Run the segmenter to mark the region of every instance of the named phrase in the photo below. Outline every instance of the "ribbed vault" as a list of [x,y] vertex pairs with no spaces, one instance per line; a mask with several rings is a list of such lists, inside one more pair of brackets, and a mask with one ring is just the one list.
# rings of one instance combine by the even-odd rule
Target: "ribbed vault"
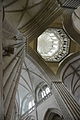
[[[80,57],[79,53],[77,53],[67,58],[62,64],[60,71],[61,71],[60,74],[60,79],[64,80],[63,81],[63,82],[70,92],[71,94],[75,96],[76,101],[80,104],[80,91],[79,93],[80,89]],[[66,64],[66,61],[70,61],[68,62]],[[64,65],[65,63],[65,67]]]
[[30,39],[31,38],[36,37],[42,33],[46,28],[48,24],[49,24],[54,20],[60,15],[61,15],[61,14],[63,10],[59,5],[57,1],[58,0],[32,0],[34,1],[30,0],[24,0],[24,2],[20,1],[22,0],[16,0],[12,1],[6,0],[8,1],[4,1],[3,6],[4,4],[4,16],[14,27],[19,29],[26,37]]
[[[35,39],[51,24],[51,28],[52,27],[56,26],[58,28],[57,22],[62,29],[63,27],[65,31],[70,38],[71,39],[77,41],[80,45],[80,35],[74,28],[72,22],[72,12],[73,14],[75,8],[80,4],[79,0],[76,0],[76,2],[69,0],[42,0],[23,0],[25,1],[19,0],[3,0],[3,16],[2,21],[3,23],[3,27],[2,31],[4,35],[3,38],[3,48],[8,45],[12,45],[14,46],[10,40],[12,40],[16,41],[18,39],[20,42],[20,39],[24,40],[23,43],[25,43],[25,39],[27,41],[25,47],[24,61],[23,64],[21,73],[17,92],[16,97],[16,103],[18,114],[20,118],[26,114],[28,110],[28,104],[31,100],[35,100],[35,96],[36,90],[39,84],[44,82],[51,87],[51,83],[58,80],[61,82],[63,78],[63,82],[73,95],[74,95],[78,102],[80,102],[80,92],[79,94],[80,86],[80,53],[78,53],[78,56],[75,56],[71,57],[71,54],[77,50],[72,51],[72,49],[69,50],[71,50],[70,59],[66,57],[65,59],[70,61],[60,61],[64,64],[62,65],[61,63],[57,65],[57,69],[58,68],[60,64],[63,68],[59,74],[59,78],[55,76],[54,72],[51,70],[49,64],[42,59],[36,51],[35,49],[30,46],[30,39],[32,43],[32,40],[36,41]],[[6,97],[6,89],[4,89],[5,95],[5,99]],[[35,118],[30,116],[28,119],[33,119]],[[7,64],[4,64],[4,67],[7,68]],[[4,86],[6,83],[6,81],[4,81]],[[69,6],[70,2],[72,4]],[[22,46],[22,43],[19,44]],[[80,49],[77,49],[78,52]],[[53,67],[54,70],[54,64],[52,67]],[[65,68],[62,66],[65,65]],[[67,9],[68,11],[65,10]],[[51,65],[53,64],[52,62]],[[6,105],[7,107],[7,102]],[[7,114],[7,109],[6,112]]]
[[36,65],[34,60],[31,60],[31,57],[27,56],[26,55],[25,60],[23,64],[20,78],[17,92],[16,97],[16,101],[18,105],[19,109],[18,114],[19,114],[19,118],[20,117],[24,116],[27,111],[28,113],[28,109],[30,111],[28,107],[30,101],[35,100],[35,99],[36,95],[35,97],[36,90],[38,85],[43,82],[44,83],[45,83],[50,86],[50,81],[48,81],[48,77],[46,75],[45,71],[41,70],[41,69],[40,67]]

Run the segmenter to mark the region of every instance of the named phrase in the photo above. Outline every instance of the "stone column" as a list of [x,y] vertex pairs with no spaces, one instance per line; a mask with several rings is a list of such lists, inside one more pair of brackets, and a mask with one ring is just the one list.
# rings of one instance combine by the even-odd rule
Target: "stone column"
[[54,82],[53,85],[53,92],[58,103],[60,107],[63,114],[64,120],[80,120],[80,107],[77,102],[76,102],[74,98],[69,92],[66,88],[63,83],[59,82]]
[[0,120],[3,120],[4,118],[3,105],[3,78],[2,80],[3,74],[3,68],[2,55],[2,12],[3,14],[2,9],[2,2],[0,0]]

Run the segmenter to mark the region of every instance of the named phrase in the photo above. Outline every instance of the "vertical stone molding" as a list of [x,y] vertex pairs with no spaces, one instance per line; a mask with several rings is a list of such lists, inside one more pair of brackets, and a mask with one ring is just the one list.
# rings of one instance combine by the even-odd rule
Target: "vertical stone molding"
[[2,53],[2,20],[3,16],[3,12],[2,8],[3,10],[2,6],[2,2],[0,0],[0,120],[4,120],[4,116],[3,107],[3,78],[2,80],[3,74],[3,66]]
[[[63,83],[57,82],[52,84],[55,86],[53,87],[57,90],[54,91],[54,93],[56,97],[57,102],[59,102],[58,104],[60,104],[61,109],[63,113],[63,115],[65,118],[65,120],[69,119],[70,120],[79,120],[80,118],[80,107],[77,103],[73,97],[66,88]],[[61,101],[62,99],[63,104],[59,101]],[[58,97],[60,99],[61,97],[61,100],[58,100]],[[67,108],[67,112],[66,110]],[[70,115],[70,119],[69,117]]]

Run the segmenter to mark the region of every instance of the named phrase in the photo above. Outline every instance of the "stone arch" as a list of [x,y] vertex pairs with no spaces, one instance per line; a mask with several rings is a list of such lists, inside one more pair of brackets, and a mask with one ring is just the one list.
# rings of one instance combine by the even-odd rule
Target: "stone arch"
[[64,61],[61,65],[58,71],[58,74],[61,81],[62,79],[62,81],[71,94],[73,95],[78,104],[80,104],[80,91],[79,93],[80,89],[80,52],[76,52],[78,53],[73,54],[70,56],[65,60]]
[[60,110],[56,108],[49,108],[46,112],[44,116],[44,119],[42,120],[64,120],[63,117],[63,116]]
[[[50,87],[47,83],[43,81],[44,82],[39,83],[35,90],[35,93],[37,102],[39,102],[40,101],[39,96],[40,89],[41,90],[45,88],[43,87],[47,88],[47,86],[50,90],[50,94],[53,94],[51,92],[51,88]],[[42,99],[42,98],[41,97],[41,99]]]

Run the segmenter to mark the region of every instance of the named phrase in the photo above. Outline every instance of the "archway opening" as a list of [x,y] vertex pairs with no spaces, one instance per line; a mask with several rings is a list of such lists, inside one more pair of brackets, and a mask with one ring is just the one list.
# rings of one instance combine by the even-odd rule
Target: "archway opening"
[[44,120],[64,120],[63,116],[60,110],[56,108],[50,108],[52,109],[48,109],[44,117]]

